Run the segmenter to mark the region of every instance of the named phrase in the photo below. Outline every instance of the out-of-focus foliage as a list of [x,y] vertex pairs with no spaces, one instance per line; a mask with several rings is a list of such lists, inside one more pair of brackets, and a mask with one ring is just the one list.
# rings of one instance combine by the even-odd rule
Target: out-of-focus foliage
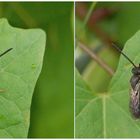
[[115,40],[119,43],[123,45],[136,31],[140,29],[140,20],[137,19],[139,19],[140,9],[140,3],[138,2],[99,2],[96,8],[102,8],[100,7],[108,8],[116,10],[115,14],[108,18],[104,21],[103,20],[102,26],[106,32],[108,32],[110,36],[114,37],[114,41]]
[[[140,23],[139,19],[140,9],[140,3],[138,2],[97,2],[92,10],[93,10],[89,18],[90,22],[94,20],[93,24],[92,22],[92,28],[88,23],[85,25],[83,25],[87,13],[93,3],[91,2],[83,3],[77,2],[76,5],[76,9],[80,9],[78,15],[76,11],[76,36],[77,40],[80,40],[84,42],[89,47],[99,51],[95,51],[97,55],[103,59],[109,66],[110,67],[115,70],[117,66],[118,63],[119,53],[115,50],[110,47],[108,47],[108,45],[104,40],[103,42],[103,37],[107,37],[112,41],[114,41],[118,43],[120,48],[122,48],[124,44],[136,31],[140,29]],[[83,77],[88,84],[92,89],[93,90],[99,92],[103,92],[107,90],[109,82],[110,82],[111,78],[103,69],[103,68],[98,65],[94,60],[91,60],[86,66],[83,71],[82,73]],[[82,56],[84,53],[80,51],[78,47],[77,46],[76,52],[78,55],[78,57]],[[98,27],[98,31],[94,29],[95,25],[94,26],[95,20]],[[78,4],[79,6],[81,8],[78,8]],[[84,62],[86,60],[83,60],[83,64]],[[81,17],[83,16],[83,20]],[[83,15],[85,14],[85,17]]]
[[73,116],[74,110],[73,111],[74,106],[73,97],[74,88],[73,85],[74,81],[73,76],[73,45],[74,47],[73,38],[73,30],[72,26],[73,22],[72,16],[73,12],[73,3],[67,2],[68,3],[58,2],[60,3],[36,2],[8,2],[4,3],[0,2],[0,17],[4,17],[8,19],[11,25],[18,27],[29,28],[41,28],[45,30],[47,34],[46,50],[44,59],[43,68],[39,79],[37,83],[33,98],[31,114],[31,119],[30,126],[29,137],[40,137],[40,138],[44,137],[50,138],[59,137],[63,138],[64,137],[73,137],[73,129],[74,120]]

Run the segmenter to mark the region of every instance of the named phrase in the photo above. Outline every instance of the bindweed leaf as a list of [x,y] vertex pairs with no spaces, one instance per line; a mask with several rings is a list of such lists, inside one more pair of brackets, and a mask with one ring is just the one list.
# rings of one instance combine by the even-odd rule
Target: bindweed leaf
[[45,47],[45,42],[46,38],[45,34],[42,30],[38,29],[21,29],[10,26],[6,19],[0,19],[0,54],[10,48],[14,48],[6,54],[0,58],[0,138],[26,138],[28,134],[28,130],[30,122],[30,109],[32,97],[34,89],[36,83],[42,68],[43,58]]

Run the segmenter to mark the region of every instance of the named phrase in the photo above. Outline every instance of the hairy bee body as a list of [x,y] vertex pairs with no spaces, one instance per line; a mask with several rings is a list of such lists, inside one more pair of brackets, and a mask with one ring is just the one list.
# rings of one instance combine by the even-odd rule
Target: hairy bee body
[[130,110],[132,114],[134,117],[135,118],[137,119],[140,118],[140,75],[138,74],[133,73],[133,75],[130,81],[131,85],[130,101]]

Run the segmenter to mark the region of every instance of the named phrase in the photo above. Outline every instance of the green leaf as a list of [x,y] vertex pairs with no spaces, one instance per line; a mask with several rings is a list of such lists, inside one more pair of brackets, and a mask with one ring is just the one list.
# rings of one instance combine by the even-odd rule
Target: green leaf
[[45,47],[45,34],[42,30],[38,29],[28,29],[28,30],[11,27],[8,23],[6,19],[0,19],[0,53],[1,53],[10,48],[14,48],[13,49],[2,57],[0,59],[0,90],[1,88],[0,97],[0,137],[3,138],[26,138],[28,133],[30,114],[30,109],[32,96],[36,82],[41,71],[42,64]]
[[82,79],[79,73],[78,72],[77,70],[76,72],[76,113],[77,117],[78,115],[81,111],[84,106],[93,98],[93,93],[92,95],[89,88]]
[[[78,96],[76,96],[76,110],[80,108],[80,110],[77,116],[76,117],[76,137],[81,138],[81,137],[92,138],[98,138],[96,137],[103,138],[139,138],[140,136],[140,122],[139,120],[135,120],[131,115],[129,108],[129,98],[130,85],[129,81],[132,75],[131,70],[134,67],[122,56],[121,56],[117,70],[110,84],[108,91],[105,93],[96,94],[94,93],[92,97],[88,98],[89,101],[85,102],[84,100],[87,100],[87,97],[83,98],[83,94],[87,94],[87,90],[82,84],[78,85],[82,90],[83,91],[79,91],[79,90],[76,83],[76,94],[82,94]],[[140,31],[139,31],[129,40],[127,42],[124,48],[123,52],[132,59],[136,65],[138,65],[140,61],[140,45],[139,47],[140,41]],[[88,95],[92,93],[92,91],[88,89]],[[76,81],[82,80],[77,77]],[[83,102],[78,100],[82,98]]]

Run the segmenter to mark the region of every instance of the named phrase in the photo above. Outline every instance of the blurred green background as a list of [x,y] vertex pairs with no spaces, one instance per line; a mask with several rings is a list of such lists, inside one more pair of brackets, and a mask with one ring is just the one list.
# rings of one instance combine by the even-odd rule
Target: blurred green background
[[[109,68],[111,68],[115,73],[118,63],[120,54],[113,48],[111,42],[114,42],[122,49],[126,41],[139,30],[140,30],[140,22],[139,18],[140,12],[140,2],[76,2],[76,37],[77,41],[84,43],[87,47],[91,49],[93,53],[97,55],[97,57],[106,62]],[[81,50],[79,46],[77,44],[76,51],[76,66],[79,71],[84,79],[93,91],[94,92],[99,93],[103,93],[107,91],[112,75],[111,75],[104,70],[102,66],[99,66],[95,60],[89,58],[89,55],[82,50]]]
[[7,18],[10,24],[16,27],[25,28],[41,28],[45,30],[47,35],[46,48],[44,59],[43,68],[39,79],[37,83],[33,98],[31,113],[31,118],[29,134],[29,138],[72,138],[74,135],[74,85],[74,74],[73,70],[74,64],[74,54],[73,49],[74,51],[73,32],[73,10],[74,6],[73,2],[17,2],[0,2],[0,17],[4,17]]

